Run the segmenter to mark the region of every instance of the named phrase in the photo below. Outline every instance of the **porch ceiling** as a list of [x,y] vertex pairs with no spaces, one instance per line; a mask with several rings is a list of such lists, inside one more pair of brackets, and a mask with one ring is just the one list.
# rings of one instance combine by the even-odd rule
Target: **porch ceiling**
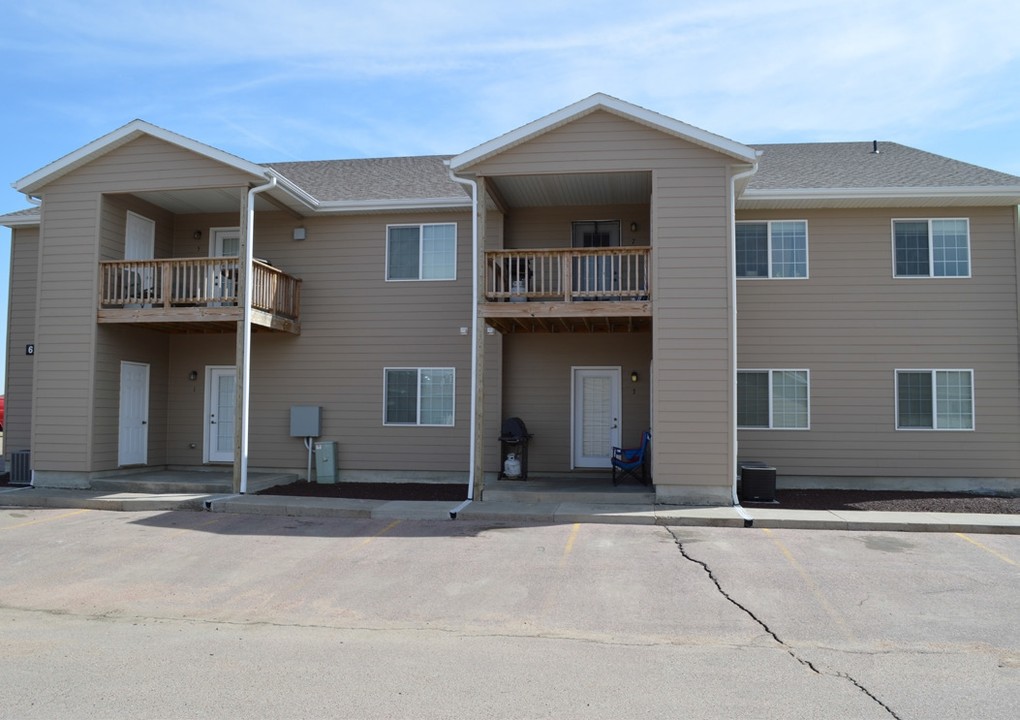
[[614,204],[647,204],[650,200],[652,189],[651,173],[646,171],[635,172],[566,174],[500,176],[487,178],[508,207],[592,206]]
[[[162,191],[149,191],[132,193],[135,197],[155,205],[175,214],[187,214],[240,212],[242,196],[248,188],[236,187],[218,187],[216,188],[199,188]],[[255,199],[255,211],[266,211],[276,209],[276,206],[258,194]]]

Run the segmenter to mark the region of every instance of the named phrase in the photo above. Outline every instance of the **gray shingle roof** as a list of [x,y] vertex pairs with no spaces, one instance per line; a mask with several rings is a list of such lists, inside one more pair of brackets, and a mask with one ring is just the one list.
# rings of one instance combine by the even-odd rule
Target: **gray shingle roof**
[[751,179],[747,189],[765,190],[847,188],[915,188],[1020,186],[1020,177],[980,167],[895,143],[878,141],[878,154],[873,153],[873,142],[814,143],[753,145],[763,152],[758,171]]
[[447,168],[442,162],[453,156],[418,156],[366,159],[269,163],[265,165],[279,172],[322,202],[341,201],[392,200],[454,198],[462,199],[468,195],[465,187],[449,179]]

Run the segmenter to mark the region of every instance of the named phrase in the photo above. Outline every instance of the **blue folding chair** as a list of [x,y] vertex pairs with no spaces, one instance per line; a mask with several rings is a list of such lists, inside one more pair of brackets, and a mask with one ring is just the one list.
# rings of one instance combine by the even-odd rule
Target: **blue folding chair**
[[641,445],[636,448],[624,448],[614,447],[611,460],[613,485],[615,486],[626,477],[633,476],[643,484],[648,485],[651,479],[647,471],[647,461],[651,438],[651,433],[647,431],[643,433]]

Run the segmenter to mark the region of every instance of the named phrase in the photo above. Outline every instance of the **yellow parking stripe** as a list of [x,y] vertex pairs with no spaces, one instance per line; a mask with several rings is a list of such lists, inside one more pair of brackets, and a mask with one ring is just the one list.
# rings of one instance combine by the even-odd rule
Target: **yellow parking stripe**
[[381,530],[373,535],[364,539],[360,545],[363,546],[367,544],[376,538],[381,536],[387,533],[398,525],[403,521],[400,520],[395,520]]
[[578,534],[581,527],[581,523],[575,523],[572,528],[564,548],[561,560],[561,565],[564,564],[571,553]]
[[57,520],[88,512],[88,509],[80,509],[71,512],[56,516],[23,522],[15,525],[4,527],[0,527],[0,530],[9,530],[16,529],[28,526]]
[[829,616],[843,631],[848,639],[852,641],[856,639],[843,617],[824,597],[817,585],[804,568],[780,540],[774,536],[770,529],[764,528],[762,530],[779,549],[788,562],[798,573],[818,603]]
[[981,549],[989,553],[1003,561],[1011,565],[1016,566],[1018,563],[981,543],[962,533],[958,532],[954,534]]

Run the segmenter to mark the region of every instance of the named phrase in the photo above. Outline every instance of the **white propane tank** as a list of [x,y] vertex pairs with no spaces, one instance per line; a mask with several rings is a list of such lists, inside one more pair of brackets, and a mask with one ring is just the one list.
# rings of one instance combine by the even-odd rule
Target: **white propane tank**
[[509,453],[506,458],[504,464],[504,475],[508,478],[516,478],[521,476],[521,460],[513,453]]

